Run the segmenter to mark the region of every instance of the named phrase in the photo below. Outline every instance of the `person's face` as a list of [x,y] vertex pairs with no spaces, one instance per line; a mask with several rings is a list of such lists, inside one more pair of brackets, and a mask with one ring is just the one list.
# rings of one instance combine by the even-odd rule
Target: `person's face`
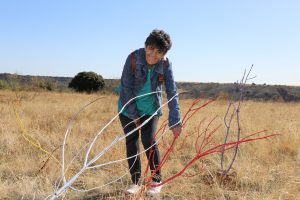
[[163,53],[158,49],[152,46],[146,46],[145,49],[146,54],[146,58],[147,64],[152,65],[157,63],[164,57],[164,53]]

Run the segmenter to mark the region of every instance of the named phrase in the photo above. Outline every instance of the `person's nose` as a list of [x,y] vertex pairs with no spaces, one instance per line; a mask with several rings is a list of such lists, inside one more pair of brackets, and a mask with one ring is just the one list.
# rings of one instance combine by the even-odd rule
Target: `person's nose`
[[150,51],[150,56],[156,59],[160,56],[155,52],[153,50],[151,53]]

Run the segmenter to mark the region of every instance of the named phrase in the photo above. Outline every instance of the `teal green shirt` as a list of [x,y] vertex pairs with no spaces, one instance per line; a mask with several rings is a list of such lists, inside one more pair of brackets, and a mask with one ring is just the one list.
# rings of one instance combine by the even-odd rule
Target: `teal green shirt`
[[[141,97],[137,98],[136,101],[137,109],[140,116],[145,115],[150,115],[154,114],[157,109],[157,106],[154,94],[150,94],[152,95],[148,95]],[[154,66],[156,65],[151,65],[153,66],[149,69],[148,70],[147,80],[144,86],[140,91],[138,95],[138,96],[152,92],[151,83],[151,78],[154,70]],[[122,107],[122,105],[120,100],[119,98],[118,105],[118,111],[120,111]],[[128,116],[128,115],[125,109],[122,113],[123,115]]]

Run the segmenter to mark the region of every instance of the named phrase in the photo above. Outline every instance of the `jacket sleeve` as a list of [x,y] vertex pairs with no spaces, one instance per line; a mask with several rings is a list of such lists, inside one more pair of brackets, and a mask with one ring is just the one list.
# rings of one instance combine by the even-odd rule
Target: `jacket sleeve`
[[[131,64],[131,53],[127,58],[124,66],[121,78],[121,84],[120,99],[123,106],[130,100],[134,97],[134,93],[133,92],[134,88],[134,83]],[[135,100],[132,100],[125,108],[125,109],[128,114],[128,116],[130,119],[134,119],[138,118],[138,114]]]
[[165,85],[167,97],[168,100],[172,98],[175,94],[176,96],[168,103],[169,111],[169,127],[171,127],[171,129],[179,125],[181,125],[181,121],[179,103],[179,97],[177,93],[177,88],[175,83],[173,74],[171,62],[170,64],[168,60],[164,62],[168,62],[167,66],[165,67],[164,68],[164,75]]

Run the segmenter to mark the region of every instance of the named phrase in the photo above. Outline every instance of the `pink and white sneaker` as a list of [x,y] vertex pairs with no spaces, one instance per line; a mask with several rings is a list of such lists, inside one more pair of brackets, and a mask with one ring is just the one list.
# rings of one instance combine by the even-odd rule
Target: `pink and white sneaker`
[[149,196],[153,196],[152,197],[159,195],[161,191],[162,187],[162,185],[158,186],[155,185],[157,185],[161,183],[162,182],[156,182],[152,181],[150,184],[150,189],[145,193]]

